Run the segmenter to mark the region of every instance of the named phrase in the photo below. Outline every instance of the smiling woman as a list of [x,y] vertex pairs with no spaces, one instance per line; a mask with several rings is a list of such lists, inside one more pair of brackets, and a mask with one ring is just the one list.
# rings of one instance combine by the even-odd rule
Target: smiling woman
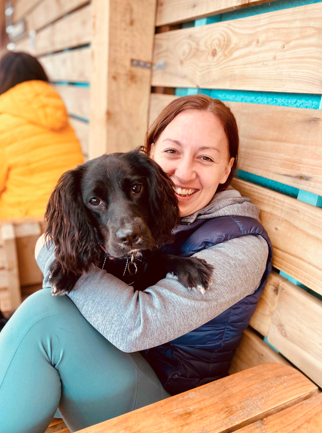
[[[29,297],[10,320],[12,328],[5,327],[0,336],[0,351],[5,354],[5,362],[0,363],[0,403],[5,409],[7,428],[4,433],[25,432],[26,417],[30,421],[31,431],[39,433],[50,420],[58,405],[66,423],[75,430],[79,429],[175,394],[191,389],[227,375],[235,351],[255,309],[271,269],[272,251],[268,236],[258,219],[259,211],[247,197],[243,197],[229,185],[237,161],[238,145],[238,132],[234,115],[222,102],[203,95],[194,95],[175,100],[162,112],[147,134],[146,150],[173,181],[181,216],[179,224],[173,229],[174,242],[161,246],[161,252],[182,258],[201,259],[213,267],[209,289],[202,293],[197,290],[188,290],[171,273],[141,292],[92,263],[87,273],[83,273],[68,296],[51,297],[50,270],[56,254],[53,242],[43,246],[41,240],[37,250],[37,261],[44,274],[43,290]],[[165,206],[160,206],[154,220],[158,226],[166,213]],[[66,246],[65,262],[71,261],[70,252],[74,241],[73,236]],[[158,187],[153,187],[153,201],[161,202]],[[96,193],[88,195],[87,201],[94,197],[93,209],[100,205]],[[37,396],[38,405],[25,404],[34,401],[31,396]],[[8,417],[13,406],[16,412]],[[160,264],[156,258],[154,265],[158,268]],[[0,412],[0,425],[4,424]],[[31,378],[29,386],[25,377]],[[127,211],[119,213],[127,217]],[[123,352],[141,352],[132,354]]]
[[[174,182],[176,194],[179,204],[180,216],[184,217],[193,213],[207,205],[215,194],[219,185],[225,184],[231,172],[235,159],[230,155],[227,137],[221,122],[218,116],[209,111],[185,110],[175,117],[162,132],[155,143],[151,147],[150,155],[163,169]],[[190,124],[194,127],[189,128]]]

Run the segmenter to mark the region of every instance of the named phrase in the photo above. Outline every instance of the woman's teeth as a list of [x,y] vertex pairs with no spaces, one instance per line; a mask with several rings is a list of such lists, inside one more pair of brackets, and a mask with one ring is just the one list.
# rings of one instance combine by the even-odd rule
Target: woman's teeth
[[180,195],[183,196],[187,196],[191,195],[197,191],[196,189],[185,189],[178,187],[174,187],[175,192]]

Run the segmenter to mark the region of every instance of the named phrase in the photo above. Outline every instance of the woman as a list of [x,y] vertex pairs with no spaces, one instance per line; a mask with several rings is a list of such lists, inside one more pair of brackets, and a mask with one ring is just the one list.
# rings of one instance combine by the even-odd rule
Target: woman
[[27,53],[9,52],[0,60],[0,213],[0,220],[6,220],[12,218],[43,215],[50,195],[62,173],[82,163],[83,159],[79,143],[72,128],[68,122],[68,116],[63,102],[55,90],[49,85],[47,75],[38,60]]
[[[79,429],[226,375],[234,352],[254,310],[270,271],[271,261],[271,246],[265,231],[258,221],[258,209],[229,185],[238,152],[238,134],[236,122],[230,110],[221,102],[202,95],[182,97],[172,102],[160,115],[151,128],[147,136],[146,148],[154,160],[167,172],[174,182],[179,203],[181,222],[175,230],[175,242],[168,247],[174,254],[195,255],[206,260],[214,266],[211,288],[203,294],[196,290],[187,291],[174,277],[168,276],[143,292],[134,292],[132,288],[113,276],[97,268],[80,278],[76,289],[70,293],[70,297],[51,297],[48,283],[49,269],[54,253],[44,245],[44,241],[41,237],[36,247],[38,262],[44,274],[44,290],[29,297],[10,320],[0,335],[0,351],[6,355],[0,366],[0,405],[4,405],[5,419],[0,416],[1,425],[7,422],[4,432],[43,432],[58,406],[70,429]],[[8,416],[13,410],[18,417]]]

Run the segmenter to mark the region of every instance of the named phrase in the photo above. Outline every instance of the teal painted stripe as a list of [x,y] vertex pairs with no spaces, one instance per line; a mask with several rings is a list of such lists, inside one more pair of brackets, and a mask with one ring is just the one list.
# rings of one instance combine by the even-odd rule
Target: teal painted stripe
[[[278,0],[280,1],[271,2],[264,4],[245,8],[221,14],[211,16],[206,18],[195,20],[200,25],[205,25],[214,23],[218,22],[222,22],[239,19],[280,10],[290,9],[293,8],[322,2],[322,0]],[[187,28],[194,27],[194,21],[190,21],[182,24],[182,28]]]
[[82,121],[86,123],[89,123],[89,119],[79,116],[71,114],[69,114],[69,117]]
[[279,271],[279,274],[283,277],[297,286],[305,291],[309,294],[318,299],[321,301],[322,301],[322,295],[319,294],[309,288],[303,284],[298,281],[294,278],[290,276],[286,273],[282,271]]
[[318,195],[307,191],[301,190],[300,189],[297,199],[301,201],[312,205],[318,207],[322,207],[322,197]]
[[293,198],[297,198],[299,191],[299,189],[284,184],[276,181],[265,178],[264,177],[249,173],[242,170],[237,170],[237,178],[241,179],[272,190],[280,193],[284,194]]
[[260,92],[252,91],[232,90],[220,89],[176,88],[174,93],[178,96],[184,96],[188,94],[206,94],[212,97],[225,101],[249,103],[268,105],[293,107],[298,108],[315,109],[319,109],[321,102],[321,95],[311,94],[294,94],[278,92]]
[[264,342],[269,346],[277,353],[279,354],[280,352],[271,344],[269,342],[267,338],[268,337],[264,337]]
[[72,85],[70,86],[84,87],[88,88],[90,87],[90,83],[71,82],[65,81],[51,81],[51,83],[56,85],[67,86]]

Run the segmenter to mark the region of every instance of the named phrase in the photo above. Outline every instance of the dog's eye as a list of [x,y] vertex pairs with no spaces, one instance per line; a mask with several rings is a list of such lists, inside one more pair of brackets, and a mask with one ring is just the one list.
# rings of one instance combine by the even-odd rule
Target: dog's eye
[[142,185],[140,184],[134,184],[132,187],[132,192],[136,194],[140,193],[142,189]]
[[101,202],[101,201],[98,197],[94,197],[90,199],[89,202],[90,204],[94,206],[98,206]]

